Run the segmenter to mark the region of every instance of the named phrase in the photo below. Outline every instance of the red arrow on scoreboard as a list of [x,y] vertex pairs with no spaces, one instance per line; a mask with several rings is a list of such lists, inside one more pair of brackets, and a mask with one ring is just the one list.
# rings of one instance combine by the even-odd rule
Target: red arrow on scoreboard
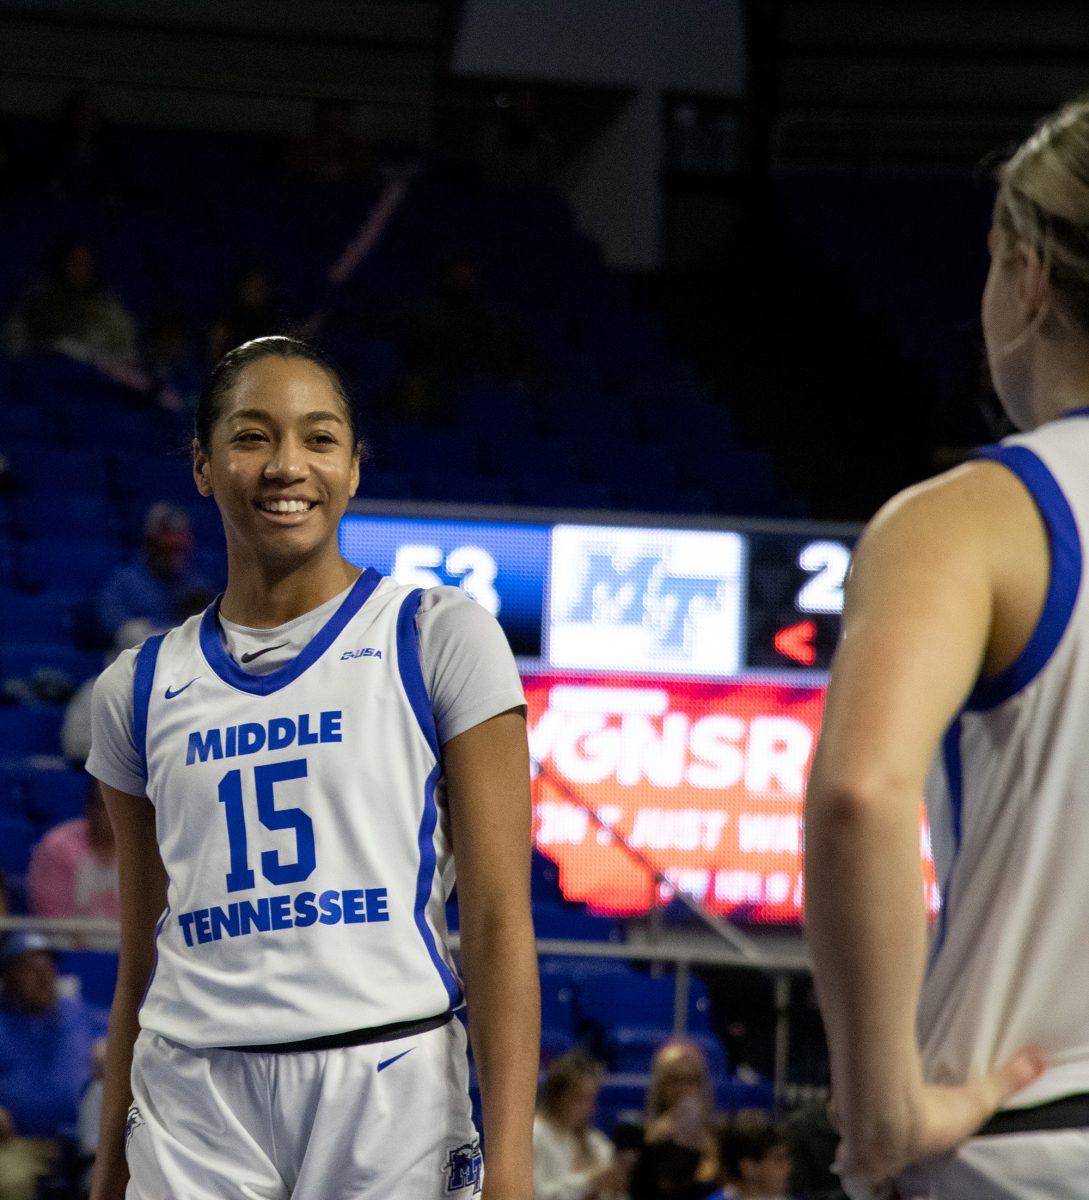
[[774,647],[777,652],[805,666],[813,666],[816,660],[816,649],[812,644],[817,632],[816,623],[812,620],[807,620],[775,632],[773,641]]

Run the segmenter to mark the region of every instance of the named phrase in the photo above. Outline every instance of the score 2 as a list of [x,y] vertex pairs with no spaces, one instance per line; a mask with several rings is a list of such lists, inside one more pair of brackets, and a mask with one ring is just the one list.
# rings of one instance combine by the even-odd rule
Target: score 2
[[851,550],[840,541],[812,541],[801,548],[797,560],[800,570],[812,576],[798,591],[795,601],[797,612],[805,614],[839,614],[843,612],[844,598],[844,587],[851,560]]
[[844,589],[851,562],[853,539],[850,535],[843,537],[815,536],[811,534],[749,533],[748,580],[748,626],[746,667],[755,670],[826,670],[838,639],[844,600]]

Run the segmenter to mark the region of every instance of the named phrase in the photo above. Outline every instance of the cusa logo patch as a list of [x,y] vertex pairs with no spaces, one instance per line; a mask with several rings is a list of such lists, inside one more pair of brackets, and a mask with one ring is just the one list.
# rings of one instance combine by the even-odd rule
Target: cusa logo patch
[[371,658],[382,659],[382,650],[371,647],[367,647],[356,650],[345,651],[341,656],[341,661],[364,658]]
[[450,1151],[445,1169],[447,1178],[446,1193],[452,1193],[472,1186],[474,1196],[482,1191],[482,1157],[478,1142],[464,1144]]

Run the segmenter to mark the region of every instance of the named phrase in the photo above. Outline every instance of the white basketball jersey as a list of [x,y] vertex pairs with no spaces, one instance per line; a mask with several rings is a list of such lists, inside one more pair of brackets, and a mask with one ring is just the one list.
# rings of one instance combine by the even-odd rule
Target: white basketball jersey
[[142,1027],[194,1048],[283,1043],[434,1016],[460,1005],[461,990],[445,940],[445,902],[453,885],[453,866],[441,780],[438,741],[419,662],[415,617],[421,594],[367,570],[297,658],[267,675],[245,673],[225,651],[214,608],[144,645],[135,663],[133,741],[146,754],[147,792],[155,807],[158,842],[168,877],[168,906],[157,929],[156,966],[139,1015]]
[[1042,1077],[1015,1098],[1019,1107],[1089,1090],[1089,749],[1089,594],[1081,585],[1083,537],[1089,528],[1089,410],[1069,416],[980,452],[1016,473],[1032,495],[1047,527],[1051,553],[1050,584],[1039,624],[1020,658],[998,678],[980,681],[963,711],[952,724],[928,785],[928,806],[943,903],[921,1000],[919,1030],[927,1078],[934,1082],[961,1082],[984,1073],[1027,1044],[1043,1046],[1049,1065]]

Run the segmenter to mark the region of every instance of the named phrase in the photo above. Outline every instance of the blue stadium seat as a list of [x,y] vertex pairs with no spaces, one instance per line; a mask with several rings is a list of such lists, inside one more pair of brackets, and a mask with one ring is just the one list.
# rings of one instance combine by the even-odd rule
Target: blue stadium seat
[[597,916],[580,906],[542,902],[533,904],[533,917],[537,938],[620,942],[624,931],[621,923],[612,918]]
[[27,767],[19,758],[2,758],[0,762],[0,818],[22,818],[28,816],[28,808],[30,791]]
[[547,1061],[569,1050],[576,1044],[574,990],[570,983],[556,975],[541,978],[541,1057]]
[[84,771],[63,766],[52,768],[31,768],[26,775],[26,811],[29,817],[44,828],[83,816],[89,789],[92,784],[91,779]]
[[737,1112],[758,1109],[771,1111],[775,1101],[773,1082],[767,1079],[751,1080],[742,1079],[736,1076],[730,1076],[715,1080],[715,1106],[721,1112]]
[[32,849],[37,839],[37,830],[26,818],[16,817],[0,817],[0,868],[9,876],[25,876]]
[[105,456],[98,451],[83,449],[62,449],[53,445],[45,446],[23,442],[12,447],[10,455],[14,473],[20,484],[33,497],[50,496],[71,492],[105,495],[107,464]]
[[0,678],[30,679],[37,672],[45,669],[63,672],[74,686],[101,673],[103,666],[102,656],[96,652],[77,649],[70,644],[59,642],[10,642],[0,643]]
[[63,718],[63,709],[54,706],[34,705],[0,708],[0,753],[6,757],[23,756],[34,754],[58,754],[60,747],[60,729]]
[[[638,972],[630,972],[627,977],[604,975],[583,980],[578,985],[578,1009],[582,1018],[605,1030],[617,1025],[619,1015],[625,1027],[651,1029],[665,1037],[672,1028],[675,990],[673,976],[657,978]],[[690,981],[687,1028],[695,1032],[710,1032],[710,1001],[703,981],[693,976]]]
[[100,588],[121,560],[121,550],[115,541],[79,541],[39,539],[21,546],[16,555],[16,576],[21,586],[39,590],[79,589],[92,592]]
[[118,955],[113,951],[99,951],[81,950],[62,952],[58,957],[58,974],[62,976],[75,976],[80,981],[80,995],[85,1002],[99,1008],[108,1008],[112,1002],[117,977]]
[[3,615],[2,625],[5,636],[13,640],[36,640],[46,636],[58,643],[68,643],[73,636],[73,610],[82,597],[66,590],[35,594],[13,591],[0,592],[0,611]]
[[13,505],[13,526],[20,535],[28,539],[77,537],[112,541],[118,533],[114,507],[102,492],[81,493],[67,490],[63,492],[49,493],[16,499]]

